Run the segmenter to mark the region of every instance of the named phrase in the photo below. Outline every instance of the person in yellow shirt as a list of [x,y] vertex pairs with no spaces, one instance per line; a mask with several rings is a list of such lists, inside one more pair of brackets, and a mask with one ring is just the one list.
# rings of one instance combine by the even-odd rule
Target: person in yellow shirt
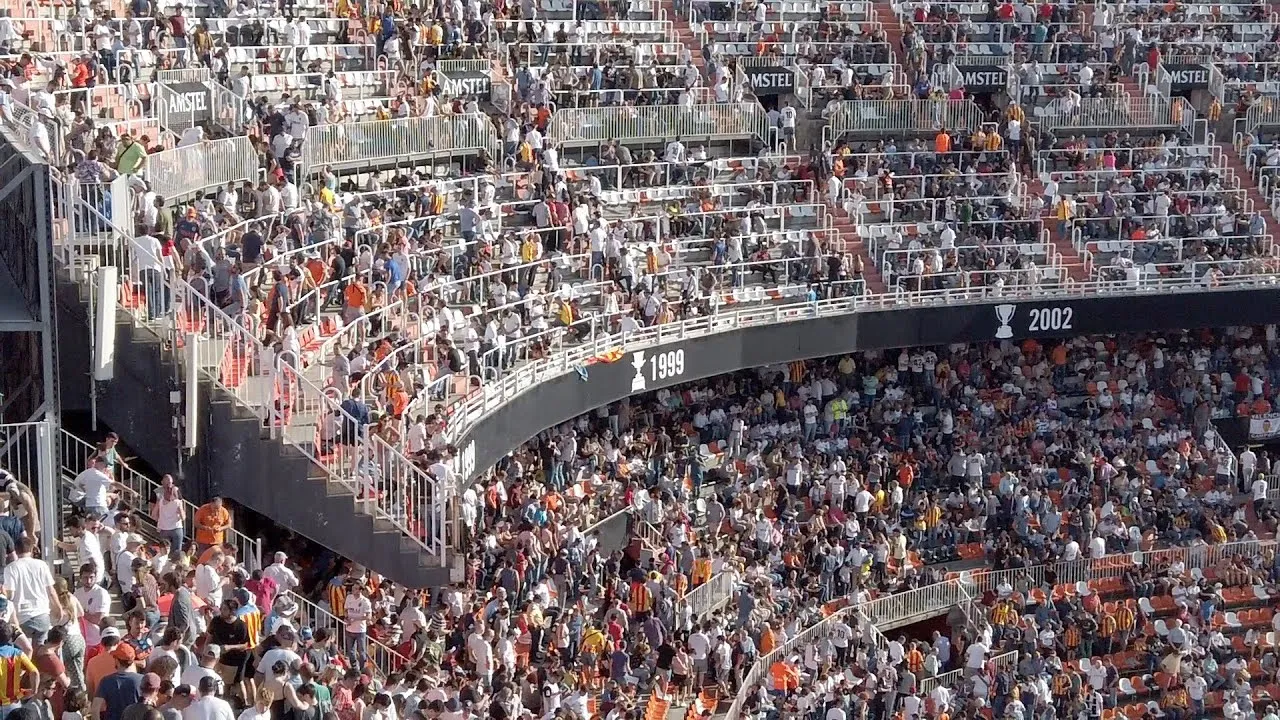
[[1065,239],[1072,225],[1072,222],[1075,216],[1075,202],[1069,194],[1063,194],[1058,200],[1055,211],[1056,217],[1059,222],[1059,234]]

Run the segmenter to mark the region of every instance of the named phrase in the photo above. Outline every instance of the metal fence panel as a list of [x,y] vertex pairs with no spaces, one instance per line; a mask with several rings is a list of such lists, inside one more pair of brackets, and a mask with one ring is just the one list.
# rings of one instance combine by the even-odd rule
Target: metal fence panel
[[364,163],[463,152],[474,152],[485,148],[496,158],[500,150],[500,142],[495,128],[485,115],[470,116],[426,117],[321,125],[308,128],[303,146],[303,165],[310,173],[324,166],[351,163]]
[[151,155],[146,160],[145,175],[153,191],[167,199],[186,196],[204,189],[256,178],[259,165],[257,153],[248,137],[233,137],[176,148]]
[[1041,117],[1041,125],[1049,129],[1066,128],[1081,128],[1114,129],[1169,126],[1181,124],[1181,118],[1175,119],[1171,101],[1166,97],[1149,96],[1138,98],[1123,95],[1119,97],[1099,98],[1085,98],[1080,101],[1080,107],[1072,113],[1045,115]]
[[1280,102],[1268,97],[1262,99],[1249,107],[1246,116],[1246,124],[1247,132],[1252,133],[1260,126],[1269,126],[1280,125]]
[[834,137],[846,132],[929,132],[943,129],[956,130],[972,130],[981,126],[984,116],[981,108],[971,101],[893,99],[889,100],[867,100],[845,101],[833,104],[830,109],[828,124]]
[[738,138],[756,136],[764,139],[767,135],[769,123],[763,107],[756,103],[725,103],[688,106],[658,106],[561,109],[552,114],[547,137],[562,143],[589,143],[610,140],[658,140],[676,137]]

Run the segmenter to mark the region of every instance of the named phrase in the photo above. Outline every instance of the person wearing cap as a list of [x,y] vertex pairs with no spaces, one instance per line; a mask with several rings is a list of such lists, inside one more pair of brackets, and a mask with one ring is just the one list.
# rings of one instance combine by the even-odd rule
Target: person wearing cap
[[194,687],[185,683],[172,688],[172,692],[165,695],[162,687],[162,697],[163,703],[157,708],[163,720],[182,720],[182,713],[192,702],[194,694]]
[[275,635],[281,627],[294,626],[294,619],[298,611],[298,605],[291,595],[280,595],[275,600],[270,614],[263,625],[268,635]]
[[260,682],[270,676],[271,669],[277,662],[282,662],[288,667],[301,662],[301,657],[298,653],[298,640],[296,631],[290,626],[281,626],[273,636],[279,645],[264,652],[256,667],[256,676]]
[[[208,639],[222,651],[215,668],[222,682],[228,685],[243,683],[246,668],[251,658],[250,650],[252,647],[248,628],[243,618],[236,616],[240,605],[234,598],[229,598],[220,605],[219,615],[210,620],[208,628]],[[245,697],[244,688],[240,687],[241,697]]]
[[296,574],[287,564],[288,558],[285,552],[276,552],[273,559],[273,563],[262,570],[263,577],[272,579],[281,594],[291,592],[301,584]]
[[186,668],[182,673],[179,680],[180,684],[192,687],[198,686],[201,679],[206,677],[221,678],[216,668],[223,651],[219,645],[208,643],[198,653],[198,662]]
[[90,710],[90,716],[98,720],[123,720],[124,711],[143,698],[142,675],[135,671],[136,655],[134,647],[121,641],[111,651],[110,656],[115,664],[115,671],[103,678],[98,684]]

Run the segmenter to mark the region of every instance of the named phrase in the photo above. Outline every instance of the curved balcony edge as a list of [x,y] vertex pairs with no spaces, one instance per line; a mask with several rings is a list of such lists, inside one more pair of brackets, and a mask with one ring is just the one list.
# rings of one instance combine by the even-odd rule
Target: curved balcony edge
[[1213,288],[1191,283],[1118,287],[1114,284],[1082,284],[1054,293],[965,296],[963,291],[836,299],[746,308],[642,329],[625,337],[619,334],[603,336],[517,368],[500,379],[485,384],[450,409],[450,435],[458,450],[458,478],[463,484],[538,433],[588,411],[632,395],[742,369],[868,350],[1006,340],[1045,339],[1083,335],[1280,323],[1280,278],[1265,276]]

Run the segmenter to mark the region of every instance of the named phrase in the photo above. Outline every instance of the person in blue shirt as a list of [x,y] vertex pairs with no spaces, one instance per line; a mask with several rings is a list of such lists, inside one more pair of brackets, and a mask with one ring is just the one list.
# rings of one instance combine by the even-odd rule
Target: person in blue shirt
[[[141,701],[142,695],[142,684],[143,676],[135,671],[136,653],[133,646],[125,642],[121,642],[110,652],[116,663],[116,671],[103,678],[98,684],[95,697],[90,708],[90,715],[106,720],[122,720],[125,709]],[[0,645],[0,653],[4,647]]]

